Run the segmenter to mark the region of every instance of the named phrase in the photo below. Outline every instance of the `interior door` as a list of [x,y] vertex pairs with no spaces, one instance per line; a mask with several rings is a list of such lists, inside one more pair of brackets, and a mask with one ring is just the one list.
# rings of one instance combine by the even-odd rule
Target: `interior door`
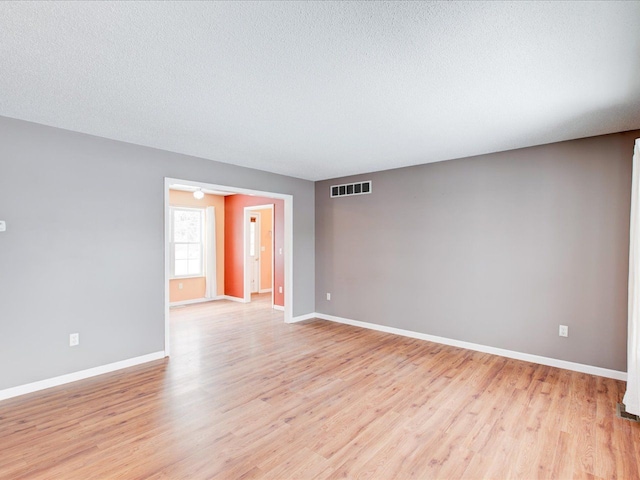
[[249,241],[248,257],[250,288],[250,293],[258,293],[260,287],[259,283],[260,275],[260,265],[259,261],[260,245],[260,216],[258,212],[250,214],[249,219],[248,231]]

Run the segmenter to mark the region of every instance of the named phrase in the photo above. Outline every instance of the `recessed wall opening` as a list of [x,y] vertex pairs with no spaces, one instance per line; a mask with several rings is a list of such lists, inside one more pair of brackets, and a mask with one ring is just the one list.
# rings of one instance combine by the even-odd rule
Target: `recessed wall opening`
[[258,294],[264,304],[269,293],[271,309],[284,311],[284,322],[292,321],[292,273],[293,269],[292,246],[292,196],[288,195],[192,181],[183,179],[165,178],[165,353],[169,357],[170,337],[170,308],[197,303],[230,300],[241,303],[249,303]]

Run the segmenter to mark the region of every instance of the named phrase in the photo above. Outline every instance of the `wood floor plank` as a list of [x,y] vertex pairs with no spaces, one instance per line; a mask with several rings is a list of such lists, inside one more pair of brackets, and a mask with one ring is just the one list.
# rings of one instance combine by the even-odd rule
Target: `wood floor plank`
[[171,310],[173,358],[151,363],[0,402],[0,479],[203,479],[310,478],[583,479],[639,479],[640,425],[616,417],[615,408],[626,390],[623,382],[319,320],[293,325],[284,324],[282,314],[269,308],[270,295],[256,296],[249,305],[218,301]]

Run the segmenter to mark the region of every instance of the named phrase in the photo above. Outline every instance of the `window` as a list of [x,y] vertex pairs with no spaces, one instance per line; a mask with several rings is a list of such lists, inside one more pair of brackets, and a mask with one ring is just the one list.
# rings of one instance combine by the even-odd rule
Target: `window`
[[171,240],[170,244],[171,262],[171,278],[184,277],[200,276],[204,275],[203,268],[203,229],[204,223],[203,210],[199,209],[181,208],[171,207]]

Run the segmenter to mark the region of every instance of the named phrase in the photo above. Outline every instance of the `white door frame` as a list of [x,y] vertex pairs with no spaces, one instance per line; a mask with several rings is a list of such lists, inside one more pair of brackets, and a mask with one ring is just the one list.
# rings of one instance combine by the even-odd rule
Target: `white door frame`
[[[274,206],[272,203],[263,205],[244,207],[244,247],[243,251],[244,255],[244,299],[245,303],[249,303],[251,299],[250,282],[248,278],[247,271],[248,270],[247,259],[249,247],[248,240],[248,232],[247,227],[251,211],[271,209],[271,223],[272,227],[271,246],[272,251],[271,272],[271,305],[274,306],[275,278],[275,241]],[[260,289],[260,279],[258,279],[258,292]],[[285,291],[287,285],[286,274],[285,276]],[[285,296],[285,306],[286,304],[286,294]],[[285,258],[285,265],[286,263],[286,256]]]
[[170,232],[169,195],[169,186],[176,184],[191,186],[199,188],[279,199],[284,200],[284,291],[285,295],[284,304],[284,323],[291,323],[293,316],[293,195],[261,191],[223,185],[213,184],[174,178],[164,177],[164,210],[165,230],[164,234],[165,262],[165,277],[164,281],[165,287],[165,356],[170,356],[170,321],[169,298],[170,262],[170,250],[169,246]]
[[[260,290],[260,258],[261,254],[260,250],[261,222],[260,213],[256,211],[251,211],[247,212],[247,207],[245,207],[244,216],[244,234],[247,238],[245,243],[246,249],[244,252],[244,274],[245,286],[244,293],[245,303],[251,301],[251,294],[254,293],[251,284],[251,279],[253,278],[255,285],[255,290],[258,294]],[[256,228],[254,230],[255,254],[258,258],[257,263],[258,276],[254,279],[255,265],[251,265],[248,261],[250,254],[251,237],[250,232],[250,220],[255,217]],[[247,286],[249,293],[247,301]]]

